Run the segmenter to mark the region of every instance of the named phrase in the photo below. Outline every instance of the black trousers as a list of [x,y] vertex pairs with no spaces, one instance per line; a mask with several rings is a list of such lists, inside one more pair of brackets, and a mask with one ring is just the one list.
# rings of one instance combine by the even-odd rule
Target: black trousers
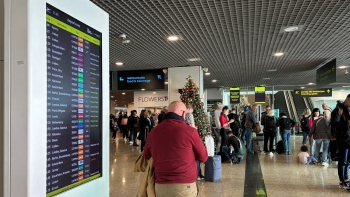
[[221,139],[220,152],[223,153],[222,148],[222,147],[227,145],[227,139],[228,141],[227,134],[226,135],[227,131],[229,131],[230,130],[222,128],[221,127],[220,133]]
[[123,138],[128,138],[128,130],[127,125],[122,125],[121,128],[123,129],[121,129],[123,133]]
[[[264,147],[263,151],[267,152],[271,151],[270,152],[273,150],[273,146],[275,135],[276,137],[276,132],[264,132]],[[267,149],[268,141],[269,143],[269,149]]]

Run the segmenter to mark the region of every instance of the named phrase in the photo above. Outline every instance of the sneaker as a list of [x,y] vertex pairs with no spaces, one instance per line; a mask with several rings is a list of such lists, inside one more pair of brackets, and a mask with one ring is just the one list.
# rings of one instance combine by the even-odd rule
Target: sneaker
[[348,182],[340,182],[340,186],[339,187],[343,189],[350,190],[350,187]]
[[131,141],[128,143],[131,145],[133,145],[133,142]]
[[267,153],[264,151],[262,151],[261,154],[264,155]]
[[197,177],[197,181],[200,181],[202,179],[199,177]]
[[201,173],[199,177],[200,179],[204,179],[205,177],[205,175],[204,177]]
[[322,162],[321,166],[322,165],[323,166],[327,166],[330,165],[326,162]]
[[289,150],[288,152],[287,150],[286,154],[289,155],[291,155]]
[[273,152],[269,152],[270,157],[272,155],[274,155]]

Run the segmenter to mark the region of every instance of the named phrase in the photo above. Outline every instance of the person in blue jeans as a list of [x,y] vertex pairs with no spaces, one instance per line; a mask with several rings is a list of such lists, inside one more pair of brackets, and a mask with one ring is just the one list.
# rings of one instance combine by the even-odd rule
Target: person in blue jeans
[[253,106],[252,104],[251,110],[248,111],[246,115],[245,126],[246,129],[247,149],[249,153],[254,154],[254,151],[252,149],[252,142],[253,128],[257,122],[256,115],[257,108],[258,108],[256,104],[254,104]]
[[338,175],[340,183],[339,182],[339,187],[345,189],[350,190],[349,172],[350,162],[350,135],[349,137],[350,129],[350,94],[348,94],[343,104],[337,107],[336,112],[332,114],[334,117],[332,115],[332,124],[335,128],[336,138],[336,145],[339,152],[338,169]]
[[278,125],[280,126],[280,132],[282,139],[286,155],[290,155],[290,142],[291,130],[294,126],[295,125],[295,121],[287,117],[285,113],[280,113],[280,117],[278,121]]
[[321,161],[323,166],[328,166],[327,160],[328,161],[327,155],[328,156],[330,140],[332,139],[331,132],[331,128],[329,125],[330,116],[330,112],[329,111],[325,111],[325,117],[322,116],[324,115],[320,115],[320,116],[313,124],[312,131],[311,129],[308,139],[309,141],[312,135],[316,143],[315,158],[318,161],[320,161],[319,157],[319,153],[321,148],[322,142],[323,144],[323,150],[322,159]]

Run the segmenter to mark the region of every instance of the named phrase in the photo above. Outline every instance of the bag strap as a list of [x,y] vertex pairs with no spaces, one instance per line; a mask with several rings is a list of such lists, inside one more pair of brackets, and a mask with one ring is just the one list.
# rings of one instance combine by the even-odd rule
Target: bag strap
[[238,141],[239,143],[240,149],[242,149],[242,144],[239,138],[233,135]]

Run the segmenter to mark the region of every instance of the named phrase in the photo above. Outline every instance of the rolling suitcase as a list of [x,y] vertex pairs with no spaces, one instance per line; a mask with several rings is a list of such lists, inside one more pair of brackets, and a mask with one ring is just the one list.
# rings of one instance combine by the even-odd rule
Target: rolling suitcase
[[215,155],[212,157],[208,157],[207,163],[206,161],[205,164],[205,181],[217,182],[217,181],[221,180],[222,176],[221,158],[221,156],[219,155]]

